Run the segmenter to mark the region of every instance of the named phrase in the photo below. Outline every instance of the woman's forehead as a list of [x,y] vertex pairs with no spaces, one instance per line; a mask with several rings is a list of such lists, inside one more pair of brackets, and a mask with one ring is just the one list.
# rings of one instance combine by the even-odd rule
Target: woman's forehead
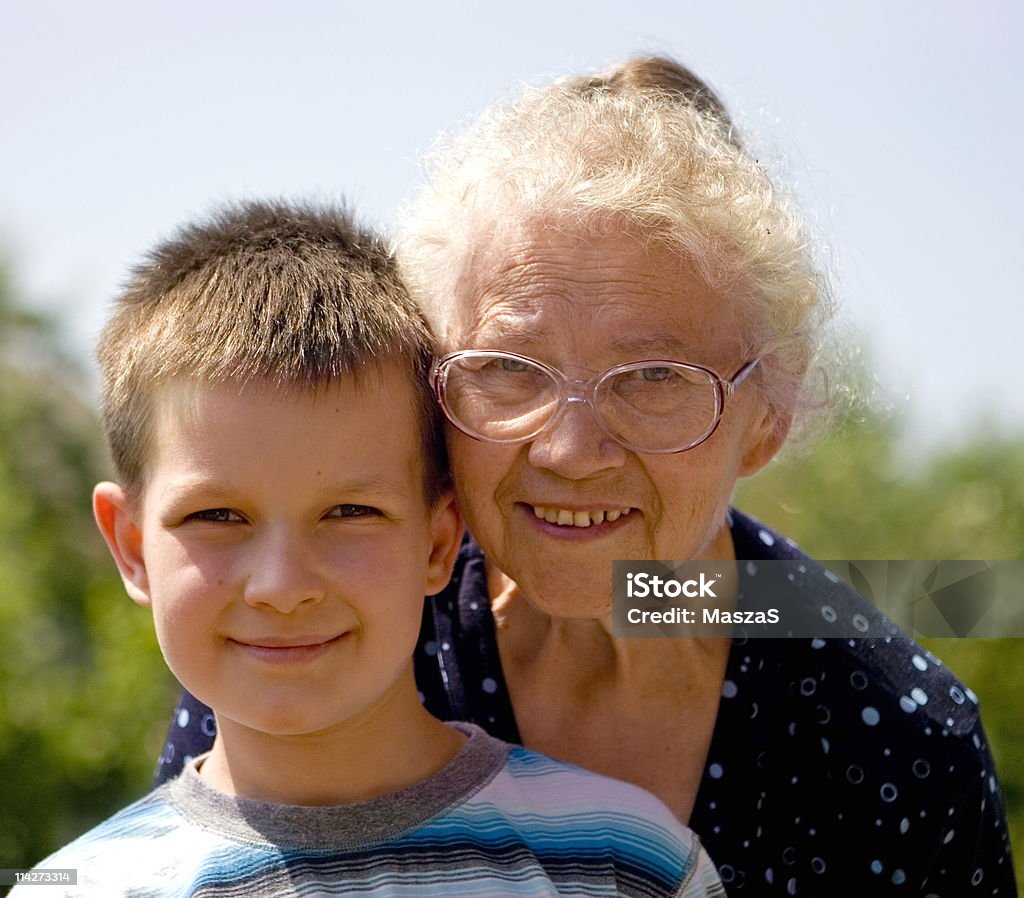
[[533,228],[490,239],[473,257],[473,271],[463,281],[457,300],[461,317],[460,343],[492,346],[512,342],[523,349],[555,340],[596,341],[634,357],[678,356],[712,344],[735,343],[740,337],[734,304],[701,277],[692,261],[658,243],[643,241],[631,232],[584,234]]

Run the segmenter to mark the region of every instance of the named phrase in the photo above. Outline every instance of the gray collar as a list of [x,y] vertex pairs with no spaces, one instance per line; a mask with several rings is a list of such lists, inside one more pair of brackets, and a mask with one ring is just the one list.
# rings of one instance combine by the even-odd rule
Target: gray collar
[[469,737],[457,755],[435,775],[423,782],[371,800],[339,806],[311,807],[272,804],[232,796],[210,786],[199,777],[198,768],[205,756],[198,757],[187,765],[180,776],[159,788],[158,792],[189,821],[200,828],[246,843],[293,847],[308,850],[328,850],[351,849],[393,839],[420,826],[470,797],[490,782],[505,763],[508,746],[471,724],[449,723]]

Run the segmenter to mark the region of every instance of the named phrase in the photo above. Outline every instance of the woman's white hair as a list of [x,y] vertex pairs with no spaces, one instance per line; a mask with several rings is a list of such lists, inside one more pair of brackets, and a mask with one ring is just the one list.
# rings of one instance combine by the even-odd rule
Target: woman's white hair
[[472,265],[474,251],[497,227],[509,222],[538,222],[572,233],[625,231],[669,247],[688,258],[705,280],[732,303],[743,328],[742,351],[765,356],[757,379],[770,404],[787,414],[811,403],[804,381],[834,308],[825,276],[816,263],[804,222],[790,197],[775,188],[768,174],[744,148],[722,103],[707,85],[679,63],[664,57],[633,58],[598,76],[569,77],[539,88],[529,88],[511,103],[491,106],[460,132],[442,137],[425,158],[425,181],[399,224],[398,253],[402,274],[447,349],[458,339],[456,299],[458,284]]

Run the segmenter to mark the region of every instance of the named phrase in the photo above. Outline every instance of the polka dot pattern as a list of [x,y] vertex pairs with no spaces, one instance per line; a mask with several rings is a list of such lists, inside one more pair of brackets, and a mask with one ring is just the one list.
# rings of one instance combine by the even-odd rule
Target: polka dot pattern
[[[891,638],[789,640],[759,639],[739,632],[730,653],[714,735],[690,822],[711,854],[730,896],[908,895],[941,898],[1016,894],[1002,799],[974,696],[934,657],[890,626]],[[499,658],[479,546],[466,538],[449,588],[425,604],[421,642],[414,659],[418,684],[427,707],[438,717],[474,721],[501,739],[520,741]],[[758,561],[781,558],[802,561],[793,589],[826,619],[850,621],[858,614],[875,633],[879,614],[781,536],[733,510],[730,520],[738,558],[751,560],[741,567],[741,576],[758,577]],[[162,780],[177,774],[183,756],[203,752],[213,738],[207,709],[185,692],[175,712],[158,772]]]

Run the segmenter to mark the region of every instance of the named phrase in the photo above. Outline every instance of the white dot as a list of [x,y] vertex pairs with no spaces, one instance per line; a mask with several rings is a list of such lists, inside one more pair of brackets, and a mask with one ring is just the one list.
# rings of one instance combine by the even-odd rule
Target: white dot
[[912,713],[916,711],[918,707],[917,703],[913,699],[908,696],[901,696],[899,703],[901,709],[907,713]]
[[483,679],[481,686],[485,693],[492,694],[498,690],[496,679],[489,677]]
[[811,648],[817,650],[823,648],[827,644],[825,640],[820,638],[816,638],[811,641]]
[[829,580],[834,583],[839,583],[840,579],[835,573],[828,569],[824,569],[824,576]]
[[477,611],[480,607],[478,602],[474,601],[473,601],[469,603],[469,608],[473,611]]
[[177,716],[177,725],[181,728],[187,727],[190,719],[190,715],[188,710],[184,708],[181,708]]
[[901,834],[905,834],[909,830],[910,824],[909,818],[903,817],[900,822],[899,827]]
[[752,561],[748,561],[746,564],[746,570],[748,575],[752,577],[756,574],[757,570],[757,565]]
[[869,726],[874,726],[878,724],[880,720],[880,715],[876,708],[868,706],[861,711],[861,716],[864,723]]
[[724,774],[724,770],[721,764],[717,763],[714,763],[709,766],[708,770],[709,776],[713,779],[718,779],[722,778]]
[[922,672],[926,671],[928,666],[926,661],[920,654],[915,654],[911,659],[913,666]]
[[425,704],[425,696],[423,692],[422,691],[418,691],[418,697],[421,704]]
[[870,868],[873,873],[878,874],[882,873],[883,866],[882,862],[876,859],[871,862]]
[[902,885],[906,880],[906,875],[904,871],[897,868],[893,873],[891,878],[891,882],[896,885]]
[[918,687],[916,687],[911,690],[910,696],[917,704],[922,706],[928,703],[928,694]]
[[723,682],[722,691],[722,696],[727,699],[734,698],[738,692],[738,686],[731,680],[727,679]]
[[765,871],[765,878],[768,883],[772,884],[774,880],[774,873],[773,869],[769,867]]
[[796,878],[790,878],[787,883],[787,894],[792,895],[797,895],[797,883]]
[[442,643],[441,648],[444,651],[449,651],[451,647],[449,643],[446,642]]
[[775,539],[773,535],[767,531],[762,529],[758,534],[760,539],[765,545],[770,546],[774,545]]
[[946,835],[943,840],[943,844],[947,844],[951,842],[955,835],[955,830],[951,828]]

